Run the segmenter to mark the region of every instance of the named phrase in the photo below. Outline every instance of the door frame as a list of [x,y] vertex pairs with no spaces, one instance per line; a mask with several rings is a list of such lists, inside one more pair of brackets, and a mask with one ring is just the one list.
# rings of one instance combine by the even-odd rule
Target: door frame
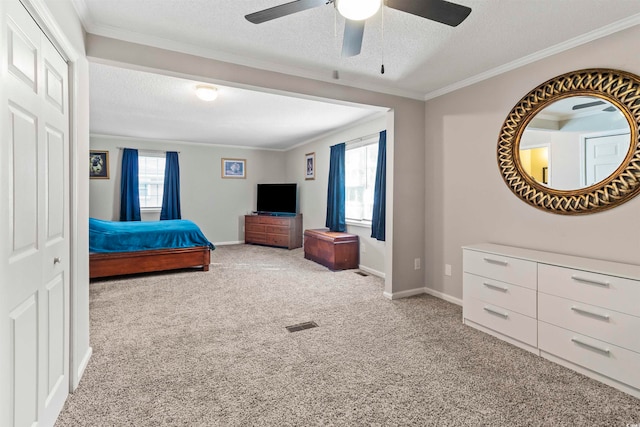
[[545,185],[552,188],[552,176],[551,172],[552,168],[551,169],[552,163],[552,151],[550,142],[543,142],[541,143],[535,143],[529,144],[523,147],[520,147],[521,150],[528,150],[540,148],[547,148],[547,153],[548,181]]
[[80,157],[83,152],[78,145],[79,138],[78,134],[79,76],[78,61],[84,54],[77,51],[53,16],[46,4],[45,0],[19,0],[68,64],[69,70],[68,78],[69,120],[69,232],[69,293],[67,302],[69,307],[69,392],[73,392],[77,387],[91,354],[91,347],[82,360],[78,360],[78,341],[76,334],[79,318],[78,311],[77,296],[83,283],[88,283],[88,278],[79,277],[79,270],[78,266],[82,258],[78,252],[78,248],[83,246],[78,244],[80,219],[78,214],[80,203],[78,184],[82,178],[81,172],[78,168]]

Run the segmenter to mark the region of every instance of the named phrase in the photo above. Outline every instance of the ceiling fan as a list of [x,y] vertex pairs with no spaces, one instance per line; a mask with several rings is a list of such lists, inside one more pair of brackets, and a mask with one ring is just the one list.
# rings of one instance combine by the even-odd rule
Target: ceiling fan
[[[589,108],[601,105],[606,105],[605,101],[597,100],[599,101],[588,102],[580,104],[574,105],[571,110],[578,110],[586,108]],[[618,110],[614,107],[615,106],[610,105],[609,106],[603,109],[602,111],[607,112],[614,112]]]
[[381,7],[383,3],[388,7],[415,15],[447,25],[454,27],[464,21],[471,12],[471,8],[443,0],[297,0],[246,15],[246,19],[254,24],[258,24],[295,13],[325,5],[333,4],[341,15],[346,18],[342,50],[342,56],[349,57],[358,55],[361,51],[362,41],[366,19],[374,15]]

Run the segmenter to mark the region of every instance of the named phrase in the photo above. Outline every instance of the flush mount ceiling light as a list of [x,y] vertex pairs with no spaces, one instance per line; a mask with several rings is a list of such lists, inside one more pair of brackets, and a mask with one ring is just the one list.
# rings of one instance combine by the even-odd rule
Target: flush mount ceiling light
[[196,88],[196,94],[201,100],[206,101],[212,101],[216,99],[218,95],[216,87],[207,85],[197,85]]
[[381,8],[381,0],[336,0],[336,8],[341,15],[347,19],[352,20],[359,21],[367,19],[375,14]]

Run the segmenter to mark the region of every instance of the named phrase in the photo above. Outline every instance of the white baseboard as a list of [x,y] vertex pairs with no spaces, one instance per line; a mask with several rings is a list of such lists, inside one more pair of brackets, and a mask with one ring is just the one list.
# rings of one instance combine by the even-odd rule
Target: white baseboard
[[72,392],[75,391],[82,377],[87,366],[92,355],[92,347],[89,347],[79,366],[78,365],[77,376],[77,383],[73,385],[73,389]]
[[226,242],[213,242],[214,246],[220,246],[231,245],[244,244],[244,241],[228,241]]
[[391,293],[385,292],[383,293],[384,297],[392,300],[399,299],[421,294],[428,294],[446,301],[457,305],[462,306],[463,304],[462,300],[432,289],[425,287],[421,287],[403,291]]
[[386,298],[393,300],[398,299],[405,298],[421,294],[424,294],[426,288],[422,287],[423,288],[416,288],[408,290],[397,292],[389,293],[385,291],[383,294]]
[[451,303],[461,306],[463,306],[463,301],[460,299],[438,291],[425,287],[424,292],[428,294],[444,300]]
[[358,268],[363,271],[370,274],[384,279],[385,277],[385,273],[362,265],[359,265]]

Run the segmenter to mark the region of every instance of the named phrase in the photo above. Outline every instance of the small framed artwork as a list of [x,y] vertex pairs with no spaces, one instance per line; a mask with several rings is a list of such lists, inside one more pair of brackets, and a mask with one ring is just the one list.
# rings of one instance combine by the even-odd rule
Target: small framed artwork
[[89,175],[91,179],[109,179],[109,152],[107,151],[90,150],[90,166]]
[[222,158],[222,178],[233,178],[246,179],[246,159],[228,159]]
[[308,180],[314,180],[315,178],[315,152],[311,153],[309,153],[305,154],[305,179]]

